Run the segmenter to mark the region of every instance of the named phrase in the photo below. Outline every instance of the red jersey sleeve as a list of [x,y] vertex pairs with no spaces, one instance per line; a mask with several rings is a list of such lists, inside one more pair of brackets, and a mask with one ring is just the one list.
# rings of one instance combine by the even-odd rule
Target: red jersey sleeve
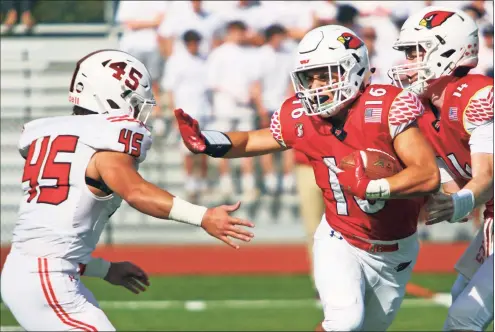
[[292,147],[296,133],[293,126],[296,126],[297,131],[297,119],[306,116],[299,100],[295,97],[291,97],[285,101],[279,109],[272,115],[270,126],[270,130],[274,138],[281,146],[289,148]]
[[388,123],[390,135],[393,139],[417,120],[424,112],[424,107],[419,98],[415,94],[405,90],[402,90],[395,98],[390,107],[388,119]]
[[275,111],[271,118],[270,127],[270,131],[273,137],[281,146],[286,147],[287,147],[286,143],[284,141],[281,128],[280,113],[281,109],[279,107],[279,109]]

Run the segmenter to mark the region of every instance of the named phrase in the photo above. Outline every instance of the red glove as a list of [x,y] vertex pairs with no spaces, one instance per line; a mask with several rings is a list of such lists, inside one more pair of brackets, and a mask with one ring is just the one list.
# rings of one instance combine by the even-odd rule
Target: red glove
[[206,142],[205,138],[201,133],[198,121],[190,116],[181,109],[175,109],[174,113],[177,120],[178,126],[180,133],[185,145],[191,152],[196,153],[204,153],[206,149]]
[[345,192],[349,193],[361,199],[366,199],[366,192],[368,184],[371,180],[365,174],[364,166],[362,158],[360,153],[356,153],[354,156],[354,163],[355,167],[351,169],[343,170],[334,165],[330,163],[325,163],[336,175],[342,188]]

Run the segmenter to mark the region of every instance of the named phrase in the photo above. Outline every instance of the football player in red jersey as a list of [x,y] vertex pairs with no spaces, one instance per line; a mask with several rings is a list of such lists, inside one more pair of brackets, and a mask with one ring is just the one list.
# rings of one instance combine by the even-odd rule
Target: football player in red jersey
[[426,206],[428,214],[427,225],[444,221],[453,223],[462,221],[476,207],[485,204],[484,225],[456,265],[459,276],[452,288],[452,303],[444,326],[445,330],[481,331],[493,320],[493,109],[493,79],[482,75],[468,75],[469,70],[478,64],[478,26],[468,15],[461,11],[438,7],[428,7],[409,18],[404,24],[394,48],[405,52],[408,64],[391,68],[390,75],[396,84],[420,95],[426,107],[425,113],[418,121],[419,127],[436,152],[442,179],[443,193],[434,194]]
[[[185,145],[194,153],[205,153],[214,157],[230,158],[249,157],[293,148],[307,155],[314,170],[317,183],[321,189],[325,202],[325,213],[314,237],[314,278],[323,305],[324,320],[316,330],[330,331],[385,330],[389,327],[399,308],[417,256],[418,244],[416,231],[418,214],[424,200],[423,196],[439,190],[440,178],[433,151],[416,126],[415,121],[423,112],[423,107],[416,95],[390,85],[368,85],[370,74],[368,52],[363,42],[350,30],[341,26],[331,25],[317,28],[307,33],[298,46],[297,66],[291,75],[297,95],[286,100],[272,118],[270,128],[246,132],[201,131],[197,122],[179,108],[175,113]],[[372,180],[365,175],[361,154],[356,154],[354,160],[356,167],[342,172],[338,167],[341,160],[353,152],[367,148],[378,149],[400,160],[404,167],[402,171],[387,178]]]

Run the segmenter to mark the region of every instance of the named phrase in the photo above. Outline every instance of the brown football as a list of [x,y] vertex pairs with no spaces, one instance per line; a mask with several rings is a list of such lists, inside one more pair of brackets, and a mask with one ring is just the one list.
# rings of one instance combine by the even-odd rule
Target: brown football
[[354,160],[354,154],[361,153],[365,169],[365,173],[370,179],[374,180],[391,176],[401,171],[402,167],[397,159],[383,151],[375,149],[368,149],[360,151],[355,151],[341,160],[339,167],[343,170],[351,169],[355,167]]

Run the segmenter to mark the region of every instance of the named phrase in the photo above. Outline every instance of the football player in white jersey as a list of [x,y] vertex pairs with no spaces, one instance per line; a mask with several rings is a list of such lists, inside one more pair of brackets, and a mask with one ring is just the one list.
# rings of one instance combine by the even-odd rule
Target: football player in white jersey
[[174,220],[202,227],[207,233],[238,249],[231,237],[248,242],[254,235],[238,226],[254,227],[253,223],[229,216],[240,204],[210,208],[191,204],[144,180],[137,171],[139,163],[143,162],[152,143],[151,134],[145,123],[155,103],[151,89],[151,77],[145,66],[133,56],[117,50],[100,50],[87,55],[77,63],[70,86],[69,101],[73,103],[73,115],[39,119],[25,124],[19,143],[19,151],[26,160],[22,179],[23,197],[20,205],[18,221],[13,232],[12,246],[3,268],[1,279],[1,293],[3,301],[24,329],[52,331],[64,330],[103,331],[115,330],[91,293],[80,280],[81,275],[100,277],[113,284],[121,285],[135,293],[143,292],[149,283],[145,272],[130,262],[110,262],[90,257],[109,218],[121,204],[122,199],[141,212],[157,218]]

